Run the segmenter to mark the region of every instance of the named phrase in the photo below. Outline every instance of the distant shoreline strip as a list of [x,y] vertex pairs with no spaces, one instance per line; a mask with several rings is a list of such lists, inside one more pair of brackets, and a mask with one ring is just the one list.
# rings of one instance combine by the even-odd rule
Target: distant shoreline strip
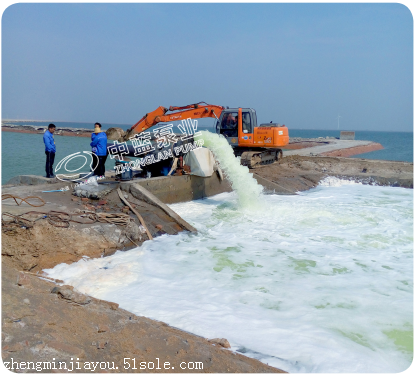
[[385,148],[381,144],[374,142],[372,142],[371,144],[342,149],[321,153],[320,156],[341,157],[348,157],[357,155],[370,152],[380,150]]
[[[31,134],[43,134],[47,128],[42,126],[38,127],[33,126],[29,125],[26,126],[22,125],[2,125],[2,131],[11,132]],[[90,137],[93,131],[89,129],[67,128],[59,128],[55,131],[54,135],[64,136],[85,137]]]

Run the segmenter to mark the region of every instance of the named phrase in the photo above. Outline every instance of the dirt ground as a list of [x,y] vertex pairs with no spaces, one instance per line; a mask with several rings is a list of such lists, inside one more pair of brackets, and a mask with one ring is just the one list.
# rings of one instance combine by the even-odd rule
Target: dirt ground
[[[96,372],[207,372],[278,372],[278,370],[260,362],[229,351],[220,345],[198,336],[171,327],[161,322],[138,316],[119,308],[117,304],[95,299],[78,293],[68,286],[58,287],[53,283],[42,280],[37,277],[3,266],[2,273],[2,361],[10,368],[14,362],[26,363],[25,367],[33,368],[38,363],[50,362],[51,368],[43,372],[69,372],[64,370],[74,368],[74,372],[88,373],[92,370],[91,363],[100,363]],[[146,369],[140,368],[145,362]],[[157,370],[157,357],[160,365]]]
[[328,176],[350,179],[365,184],[387,186],[395,186],[409,188],[413,188],[413,163],[393,161],[373,160],[368,159],[331,157],[312,157],[292,155],[282,158],[281,162],[251,170],[252,173],[274,183],[275,185],[266,186],[267,191],[283,194],[292,194],[298,191],[303,191],[317,186],[320,180]]
[[[3,188],[2,194],[9,193],[22,197],[30,195],[40,197],[47,202],[43,207],[32,207],[24,202],[19,206],[10,198],[2,202],[2,211],[17,215],[30,211],[34,212],[23,217],[32,220],[40,218],[32,228],[26,229],[18,226],[6,231],[3,226],[2,235],[2,255],[3,263],[20,270],[36,272],[49,268],[61,263],[70,263],[78,261],[85,256],[92,258],[111,255],[118,250],[127,250],[143,243],[149,237],[144,233],[136,233],[131,230],[140,227],[140,221],[121,201],[116,190],[112,191],[101,200],[97,200],[75,197],[70,190],[61,192],[42,193],[43,190],[59,189],[65,186],[63,182],[46,186],[22,186]],[[111,213],[127,215],[131,218],[132,224],[128,226],[121,226],[107,223],[97,222],[90,224],[83,224],[70,222],[69,228],[62,228],[50,224],[46,219],[42,219],[42,213],[46,215],[51,211],[66,212],[74,212],[78,210],[86,210],[97,213]],[[140,201],[131,196],[127,198],[132,205],[138,209],[153,238],[166,233],[175,235],[183,229],[159,208]],[[32,199],[27,202],[38,204],[38,200]],[[5,220],[10,218],[4,215]]]
[[[111,367],[94,372],[274,372],[281,371],[260,362],[232,352],[218,344],[171,327],[163,323],[140,317],[119,308],[116,304],[98,300],[76,292],[70,287],[57,282],[48,281],[32,274],[63,262],[68,263],[81,260],[83,256],[96,257],[109,255],[118,249],[127,250],[133,246],[123,227],[104,223],[84,224],[71,223],[69,228],[59,228],[40,218],[32,228],[17,227],[12,230],[2,230],[2,356],[4,362],[52,361],[56,365],[45,372],[65,372],[59,366],[58,362],[66,363],[67,369],[73,362],[74,372],[91,372],[85,367],[88,362],[108,362]],[[353,179],[364,183],[413,188],[413,163],[329,157],[310,157],[290,156],[284,158],[277,164],[262,167],[251,171],[268,193],[291,194],[315,187],[323,177],[332,176]],[[34,195],[43,197],[48,204],[38,208],[32,208],[25,203],[18,207],[13,200],[2,201],[2,212],[22,213],[31,210],[37,211],[89,209],[95,212],[126,212],[139,224],[134,215],[121,202],[114,190],[101,201],[83,200],[73,197],[70,192],[42,193],[44,186],[3,187],[3,194],[13,192],[21,196]],[[178,233],[181,229],[163,213],[146,203],[138,201],[131,201],[146,221],[153,236]],[[139,368],[138,362],[155,363],[158,357],[162,368]],[[138,245],[148,238],[144,235],[135,239]],[[137,370],[132,368],[132,358],[136,358]],[[52,187],[58,189],[65,183],[57,183]],[[197,368],[188,363],[198,363]],[[130,367],[124,363],[126,357]],[[169,361],[168,368],[162,366]]]

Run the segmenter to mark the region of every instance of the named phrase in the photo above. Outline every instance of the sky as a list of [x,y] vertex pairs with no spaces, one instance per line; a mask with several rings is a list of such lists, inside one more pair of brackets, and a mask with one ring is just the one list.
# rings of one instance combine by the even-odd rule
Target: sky
[[202,101],[217,105],[255,108],[259,123],[274,121],[298,129],[337,129],[348,130],[413,131],[413,20],[411,12],[405,5],[388,3],[344,4],[277,4],[172,4],[46,3],[40,4],[22,3],[9,6],[2,14],[2,119],[22,119],[133,124],[145,114],[161,106],[181,106]]

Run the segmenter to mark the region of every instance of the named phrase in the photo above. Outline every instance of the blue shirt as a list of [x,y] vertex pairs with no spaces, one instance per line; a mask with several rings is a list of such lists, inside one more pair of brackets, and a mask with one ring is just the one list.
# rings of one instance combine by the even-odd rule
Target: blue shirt
[[92,133],[91,137],[91,141],[92,141],[90,144],[92,148],[92,152],[93,152],[98,156],[103,156],[107,155],[107,136],[105,132],[102,132],[98,133]]
[[43,136],[43,140],[45,144],[45,152],[49,152],[56,153],[56,148],[53,135],[49,130],[46,130]]

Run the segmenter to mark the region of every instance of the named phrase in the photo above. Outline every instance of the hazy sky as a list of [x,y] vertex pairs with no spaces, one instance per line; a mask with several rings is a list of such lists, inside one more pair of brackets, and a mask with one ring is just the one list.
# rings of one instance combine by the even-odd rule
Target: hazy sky
[[401,4],[76,4],[26,4],[13,4],[4,11],[2,19],[2,118],[13,118],[132,124],[158,106],[183,105],[204,101],[208,103],[236,107],[250,107],[256,109],[259,123],[272,121],[283,123],[292,128],[337,129],[338,114],[342,130],[380,130],[411,131],[413,127],[413,20],[410,10]]

